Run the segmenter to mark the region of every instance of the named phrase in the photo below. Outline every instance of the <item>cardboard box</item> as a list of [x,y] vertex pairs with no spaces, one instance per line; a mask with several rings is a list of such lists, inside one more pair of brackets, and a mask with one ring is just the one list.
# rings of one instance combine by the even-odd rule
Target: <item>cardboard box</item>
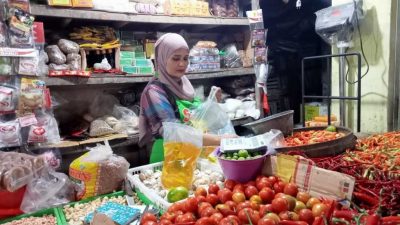
[[48,0],[48,5],[53,6],[72,6],[72,4],[71,0]]
[[133,74],[137,74],[138,72],[138,71],[137,67],[131,66],[122,66],[122,71],[128,73]]
[[87,8],[91,8],[93,7],[93,3],[92,0],[72,0],[72,6],[74,7]]
[[153,64],[152,63],[150,59],[135,59],[132,61],[132,65],[134,66],[141,67],[152,67]]
[[300,190],[308,192],[313,196],[318,197],[324,197],[334,199],[341,201],[346,199],[351,200],[355,184],[355,178],[346,174],[341,173],[320,168],[314,165],[312,161],[303,158],[299,158],[292,156],[280,154],[276,156],[271,156],[267,157],[262,173],[266,175],[276,175],[285,181],[292,181],[298,186]]
[[131,51],[120,51],[120,58],[123,59],[134,59],[135,57],[135,52]]
[[308,121],[313,120],[314,117],[319,116],[326,115],[328,114],[327,109],[327,105],[322,103],[314,102],[312,103],[306,103],[305,106],[305,121]]
[[133,66],[133,59],[129,58],[121,58],[120,61],[120,65],[123,66]]
[[154,59],[155,57],[155,46],[156,40],[154,40],[146,39],[145,42],[145,48],[146,58]]

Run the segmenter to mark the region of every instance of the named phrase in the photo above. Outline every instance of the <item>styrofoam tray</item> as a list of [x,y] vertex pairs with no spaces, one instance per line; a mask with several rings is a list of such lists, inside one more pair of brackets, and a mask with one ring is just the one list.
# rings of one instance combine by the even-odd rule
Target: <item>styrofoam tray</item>
[[[146,170],[151,170],[155,171],[159,170],[161,171],[163,167],[163,162],[159,162],[129,169],[127,175],[129,180],[134,187],[142,193],[157,207],[162,210],[166,210],[173,204],[168,202],[160,196],[153,190],[144,185],[142,181],[140,180],[139,175],[142,172]],[[218,164],[213,164],[204,159],[199,159],[197,162],[197,169],[202,170],[200,171],[209,170],[219,172],[223,174],[221,169]]]

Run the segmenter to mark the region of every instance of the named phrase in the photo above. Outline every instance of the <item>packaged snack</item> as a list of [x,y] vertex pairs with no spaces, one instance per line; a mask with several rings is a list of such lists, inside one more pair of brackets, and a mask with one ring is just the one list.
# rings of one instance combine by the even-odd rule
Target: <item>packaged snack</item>
[[251,42],[253,47],[258,46],[265,46],[266,38],[266,36],[267,30],[263,29],[256,29],[251,31]]
[[20,9],[26,12],[30,12],[30,1],[28,0],[8,0],[8,6],[11,7]]
[[0,75],[11,75],[12,73],[12,61],[10,57],[0,57]]
[[211,12],[213,16],[222,17],[226,17],[227,15],[226,0],[212,0],[211,3]]
[[60,141],[60,137],[57,122],[54,117],[50,114],[44,114],[37,116],[37,124],[33,125],[30,126],[28,137],[28,143],[56,143]]
[[8,45],[8,32],[6,24],[2,22],[0,22],[0,47],[7,47]]
[[27,113],[33,112],[36,109],[42,108],[44,103],[44,92],[45,86],[44,82],[39,80],[26,78],[22,78],[21,80],[21,84],[19,100],[18,105],[18,112],[20,115],[24,115]]
[[38,70],[39,58],[39,53],[36,49],[35,54],[37,55],[34,57],[24,57],[16,58],[17,63],[15,63],[15,70],[18,74],[23,75],[29,75],[33,76],[37,75]]
[[4,122],[0,121],[0,148],[8,147],[21,146],[20,125],[18,121],[19,120],[12,120],[10,121]]
[[239,11],[238,3],[237,0],[225,0],[226,2],[226,11],[227,17],[238,17]]
[[267,61],[267,49],[269,48],[263,47],[256,47],[255,50],[255,59],[254,57],[255,63],[259,64],[262,63],[266,63]]
[[12,113],[14,112],[16,108],[17,98],[17,90],[15,87],[6,85],[0,85],[0,115],[3,114]]
[[94,217],[96,213],[103,214],[107,216],[110,219],[116,224],[121,225],[127,225],[129,224],[136,218],[140,215],[140,210],[136,208],[134,208],[124,205],[113,202],[108,202],[97,208],[94,212],[92,212],[86,216],[85,221],[86,224],[94,224]]
[[112,150],[107,141],[104,145],[97,144],[97,146],[89,149],[90,151],[77,158],[70,164],[69,175],[74,182],[83,189],[77,195],[77,199],[82,199],[103,194],[109,193],[120,188],[129,168],[129,164],[124,157],[113,154]]

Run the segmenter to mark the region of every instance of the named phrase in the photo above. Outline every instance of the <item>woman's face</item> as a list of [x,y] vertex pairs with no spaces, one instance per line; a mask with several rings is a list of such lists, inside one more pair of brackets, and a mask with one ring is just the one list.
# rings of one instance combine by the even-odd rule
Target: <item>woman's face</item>
[[168,73],[168,74],[174,77],[180,78],[184,75],[185,75],[186,70],[189,63],[189,51],[186,49],[179,49],[175,51],[174,52],[170,58],[168,59],[166,69]]

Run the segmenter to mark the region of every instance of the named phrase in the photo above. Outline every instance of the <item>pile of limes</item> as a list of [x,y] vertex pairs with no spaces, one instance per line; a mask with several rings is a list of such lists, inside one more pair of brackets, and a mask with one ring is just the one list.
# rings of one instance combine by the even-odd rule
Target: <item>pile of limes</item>
[[263,152],[259,151],[254,151],[250,152],[246,150],[243,149],[236,152],[231,152],[223,153],[220,157],[220,158],[228,160],[246,160],[258,158],[263,156]]

